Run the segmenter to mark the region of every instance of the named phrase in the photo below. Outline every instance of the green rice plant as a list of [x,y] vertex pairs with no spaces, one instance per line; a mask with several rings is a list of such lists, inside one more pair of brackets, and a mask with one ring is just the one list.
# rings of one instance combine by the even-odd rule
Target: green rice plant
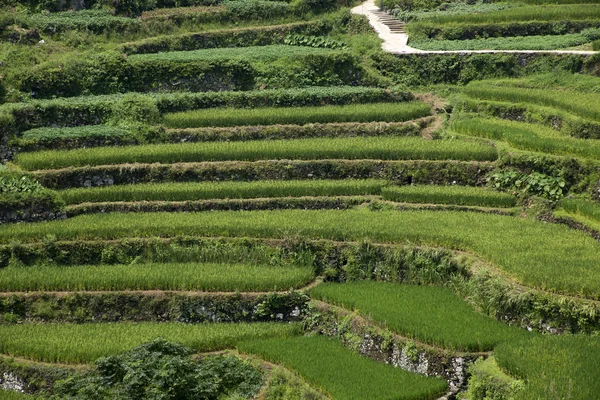
[[10,225],[0,225],[0,243],[21,242],[41,242],[48,234],[59,240],[92,240],[137,237],[213,236],[283,238],[298,236],[344,241],[407,242],[434,245],[474,252],[525,285],[556,292],[574,294],[594,298],[600,298],[600,265],[598,259],[600,244],[591,237],[560,224],[548,224],[525,218],[481,213],[419,211],[371,211],[367,209],[318,211],[302,210],[245,211],[198,213],[147,213],[125,214],[116,213],[84,215],[59,221]]
[[160,323],[149,322],[137,323],[121,322],[123,323],[55,324],[34,324],[0,325],[0,353],[11,356],[28,358],[34,360],[58,363],[89,363],[101,357],[116,355],[159,337],[171,341],[178,342],[198,352],[214,351],[234,347],[238,341],[260,339],[272,337],[287,337],[297,334],[300,328],[298,324],[268,323],[230,323],[208,324]]
[[588,29],[584,32],[559,35],[522,36],[508,37],[498,37],[464,40],[419,40],[410,42],[410,46],[418,49],[427,50],[439,50],[443,51],[464,50],[549,50],[562,49],[582,45],[590,42],[594,40],[600,39],[600,29]]
[[499,87],[478,83],[465,86],[461,91],[474,98],[501,101],[506,101],[516,103],[530,103],[558,108],[576,115],[598,121],[600,120],[600,95],[588,93],[584,96],[576,91],[550,90],[508,87],[503,86]]
[[281,45],[269,45],[267,46],[235,47],[231,48],[223,48],[205,49],[190,51],[180,51],[148,54],[132,55],[127,58],[133,61],[137,60],[148,61],[177,61],[181,62],[203,60],[209,61],[222,59],[257,60],[267,61],[284,57],[296,57],[300,56],[328,54],[333,51],[328,49],[303,46]]
[[432,13],[426,18],[422,16],[421,21],[438,24],[486,24],[521,21],[562,21],[577,20],[600,19],[600,5],[596,4],[580,4],[550,5],[546,4],[542,6],[537,5],[509,8],[503,10],[479,13],[460,14],[448,15]]
[[237,347],[241,352],[255,354],[271,362],[277,363],[297,372],[310,383],[320,388],[333,398],[341,400],[392,399],[433,399],[445,392],[447,383],[438,377],[428,377],[383,364],[354,353],[347,349],[337,340],[321,336],[307,336],[295,338],[262,340],[239,342]]
[[164,264],[99,265],[64,266],[9,267],[0,269],[0,291],[76,291],[85,290],[90,291],[113,290],[185,290],[242,292],[279,291],[305,286],[314,278],[312,266],[287,267],[274,265],[190,263],[180,264],[168,263]]
[[600,158],[600,143],[593,140],[567,137],[550,128],[538,125],[497,119],[466,118],[453,121],[450,128],[455,132],[471,136],[482,137],[506,142],[516,148],[558,155],[566,155],[587,158],[596,160]]
[[600,341],[597,336],[577,335],[556,336],[552,335],[536,335],[513,342],[500,344],[495,350],[495,356],[499,365],[510,374],[525,380],[525,387],[515,395],[515,400],[556,399],[572,399],[583,400],[595,398],[600,391],[600,381],[597,374],[598,359],[600,358]]
[[527,332],[510,327],[487,316],[475,312],[471,306],[461,299],[450,289],[442,287],[409,285],[392,283],[363,281],[340,284],[336,283],[324,283],[310,290],[311,297],[352,310],[356,310],[397,333],[422,342],[454,350],[478,352],[492,350],[496,344],[522,335]]
[[430,115],[430,106],[421,102],[408,102],[406,103],[390,103],[332,106],[306,107],[281,107],[246,109],[242,110],[236,109],[211,109],[191,111],[164,115],[163,123],[170,128],[188,128],[216,126],[264,125],[283,124],[299,124],[337,122],[385,122],[406,121]]
[[487,189],[461,186],[448,186],[412,185],[410,186],[391,186],[383,188],[381,192],[382,197],[387,200],[399,202],[418,203],[449,204],[490,207],[512,207],[516,205],[516,199],[509,194]]
[[497,150],[487,143],[461,140],[427,140],[417,137],[379,137],[373,138],[356,137],[352,138],[329,138],[286,140],[275,140],[240,142],[211,142],[184,144],[169,144],[115,147],[109,147],[56,151],[44,151],[19,154],[16,159],[18,164],[24,169],[33,170],[129,163],[163,163],[225,161],[250,161],[284,159],[304,160],[327,159],[370,159],[393,160],[458,160],[489,161],[497,159]]
[[572,219],[578,222],[584,226],[600,233],[600,207],[598,203],[587,200],[579,199],[564,199],[559,205],[561,206],[552,213],[555,217]]
[[379,195],[381,188],[387,185],[387,180],[350,180],[310,180],[235,182],[208,182],[143,184],[108,186],[108,187],[68,189],[60,192],[61,197],[69,204],[75,204],[87,202],[146,201],[179,201],[213,199],[234,199],[280,197]]
[[560,70],[550,73],[543,73],[524,76],[519,78],[497,79],[493,79],[482,81],[473,81],[466,87],[471,88],[483,88],[484,86],[490,88],[513,88],[536,89],[550,89],[546,92],[554,93],[566,91],[571,93],[578,92],[596,93],[600,92],[600,77],[581,73],[572,73]]
[[600,203],[584,199],[566,198],[559,203],[559,207],[568,212],[569,213],[579,215],[590,219],[600,223]]

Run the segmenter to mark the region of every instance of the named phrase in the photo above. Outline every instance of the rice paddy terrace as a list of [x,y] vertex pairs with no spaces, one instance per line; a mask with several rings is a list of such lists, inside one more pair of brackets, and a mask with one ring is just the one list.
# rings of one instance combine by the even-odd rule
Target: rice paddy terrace
[[[350,14],[351,3],[327,1],[131,1],[41,2],[13,0],[0,12],[0,158],[0,398],[15,399],[437,399],[594,399],[600,391],[598,375],[600,312],[600,85],[597,56],[584,54],[386,54],[365,17]],[[438,49],[450,41],[483,41],[473,31],[508,45],[513,31],[537,32],[514,49],[528,49],[544,35],[562,35],[553,48],[563,48],[594,40],[596,4],[565,4],[546,6],[496,3],[476,4],[450,3],[394,12],[407,20],[406,31],[426,46]]]

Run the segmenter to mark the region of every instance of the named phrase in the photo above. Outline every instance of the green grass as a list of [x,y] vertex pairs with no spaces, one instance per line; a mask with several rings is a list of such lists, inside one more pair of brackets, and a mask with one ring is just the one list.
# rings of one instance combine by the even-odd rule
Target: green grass
[[430,115],[430,106],[422,102],[404,102],[400,103],[358,104],[336,106],[298,107],[278,107],[247,109],[212,109],[196,110],[170,114],[166,114],[163,119],[164,124],[170,128],[192,128],[214,126],[271,125],[276,124],[299,124],[337,122],[389,122],[406,121]]
[[468,351],[491,351],[497,344],[521,335],[525,332],[508,326],[489,317],[474,311],[471,306],[454,294],[450,289],[442,287],[405,285],[392,283],[367,281],[341,284],[333,283],[322,284],[310,290],[311,297],[352,310],[356,310],[382,324],[389,329],[406,337],[430,344],[455,350]]
[[505,101],[515,103],[531,103],[539,105],[554,107],[585,118],[600,121],[600,95],[593,93],[587,93],[584,95],[576,91],[529,88],[508,87],[499,82],[497,86],[483,83],[486,81],[483,81],[468,85],[461,89],[461,92],[473,98],[500,101]]
[[179,51],[136,55],[132,55],[127,58],[133,61],[137,60],[150,61],[179,61],[183,62],[201,60],[238,59],[245,60],[249,59],[266,61],[284,57],[295,57],[299,56],[329,54],[333,51],[329,49],[317,48],[302,46],[274,45],[266,46],[237,47],[229,48],[223,48],[205,49],[189,51]]
[[600,297],[600,266],[598,259],[600,244],[587,235],[559,224],[546,224],[531,219],[479,213],[422,211],[391,211],[371,212],[367,210],[337,210],[319,211],[296,210],[242,212],[102,214],[84,215],[59,221],[0,226],[0,243],[7,244],[14,241],[29,242],[40,242],[49,234],[60,240],[87,239],[93,240],[132,237],[171,237],[182,235],[285,238],[291,235],[336,240],[368,240],[384,242],[410,242],[435,245],[471,251],[490,261],[526,285],[544,289],[596,298]]
[[585,44],[600,38],[600,30],[594,29],[587,33],[578,33],[559,35],[521,36],[510,37],[473,39],[471,40],[425,40],[411,41],[410,46],[418,49],[427,50],[440,50],[444,51],[461,50],[486,50],[490,49],[497,50],[549,50],[562,49]]
[[272,291],[281,291],[304,286],[314,278],[312,267],[241,264],[187,263],[167,263],[163,264],[52,266],[18,267],[8,267],[0,269],[0,291],[69,291],[86,290],[90,291],[109,290],[185,290],[243,292]]
[[392,186],[383,188],[381,192],[382,197],[387,200],[399,202],[420,203],[448,204],[489,207],[512,207],[516,205],[516,199],[511,195],[488,189],[461,186],[410,185],[412,186]]
[[481,13],[459,14],[448,15],[432,13],[428,18],[422,17],[421,21],[438,24],[485,24],[520,21],[550,21],[591,20],[600,18],[600,4],[551,5],[547,4],[543,6],[536,5],[510,8],[498,11],[485,12]]
[[478,161],[495,160],[497,156],[496,149],[488,144],[474,141],[454,140],[427,140],[417,137],[355,137],[353,138],[331,138],[253,141],[247,142],[216,142],[167,144],[115,147],[108,147],[55,151],[44,151],[28,153],[22,153],[17,156],[17,163],[24,169],[33,170],[129,163],[166,163],[220,161],[250,161],[284,159],[309,160],[320,159],[370,159],[393,160],[469,160]]
[[488,138],[509,143],[512,147],[557,155],[563,155],[581,157],[596,160],[600,158],[600,142],[594,140],[566,137],[555,130],[540,125],[496,119],[465,118],[454,121],[450,126],[453,131],[471,136]]
[[45,362],[76,363],[87,363],[102,357],[118,354],[159,337],[181,343],[198,352],[214,351],[234,347],[238,341],[272,337],[287,337],[298,332],[299,326],[295,324],[271,323],[230,323],[208,324],[160,323],[138,323],[120,322],[122,323],[60,324],[25,324],[0,326],[0,353],[11,356],[22,357]]
[[512,375],[522,378],[526,381],[525,387],[517,395],[515,400],[559,399],[585,400],[597,398],[600,391],[600,381],[598,377],[598,361],[600,357],[600,339],[596,336],[560,336],[544,335],[532,337],[515,342],[500,344],[495,351],[495,356],[499,365]]
[[6,390],[0,389],[0,399],[5,400],[32,400],[36,398],[30,395],[24,393],[8,390]]
[[145,201],[179,201],[217,199],[235,199],[281,197],[326,196],[379,195],[382,188],[387,185],[387,181],[371,179],[361,180],[347,179],[349,180],[302,180],[280,181],[230,182],[169,183],[122,185],[93,188],[80,188],[64,190],[59,193],[67,204],[75,204],[87,202]]
[[349,351],[337,340],[321,336],[256,341],[246,341],[238,344],[238,349],[243,352],[255,354],[271,362],[278,363],[298,373],[308,381],[338,400],[387,399],[434,399],[446,391],[446,382],[439,378],[427,377],[377,362]]

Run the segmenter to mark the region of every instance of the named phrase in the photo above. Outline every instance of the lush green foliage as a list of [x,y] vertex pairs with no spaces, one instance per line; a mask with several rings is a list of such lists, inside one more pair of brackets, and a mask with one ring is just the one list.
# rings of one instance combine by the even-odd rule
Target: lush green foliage
[[76,12],[40,13],[25,15],[16,14],[15,18],[18,24],[25,28],[32,29],[36,29],[50,34],[59,33],[71,30],[86,30],[98,34],[106,32],[117,32],[137,27],[141,24],[139,20],[118,16],[113,16],[108,11],[94,10],[83,10]]
[[305,107],[284,108],[280,107],[239,110],[235,109],[215,109],[197,110],[174,114],[166,114],[163,119],[166,126],[173,128],[183,128],[217,126],[261,125],[284,124],[300,124],[334,122],[382,122],[405,121],[429,115],[431,111],[429,105],[419,102],[410,102],[406,103],[390,103],[335,106]]
[[516,205],[516,199],[512,196],[508,194],[485,189],[461,186],[440,186],[416,185],[414,186],[393,186],[383,188],[381,194],[384,199],[398,202],[421,203],[450,204],[490,207],[512,207]]
[[294,324],[271,323],[233,324],[229,323],[209,324],[158,323],[124,323],[84,324],[25,324],[0,326],[0,352],[8,355],[24,357],[47,362],[81,363],[94,361],[100,357],[111,356],[131,349],[141,344],[161,337],[167,340],[179,342],[197,352],[205,352],[234,347],[238,341],[269,337],[287,337],[296,333],[299,327]]
[[311,266],[295,266],[236,264],[213,264],[193,263],[179,264],[170,263],[166,264],[139,264],[125,265],[9,267],[0,269],[0,291],[65,291],[88,290],[92,291],[107,290],[183,290],[243,292],[272,291],[303,287],[313,279],[313,271]]
[[161,338],[132,349],[126,353],[96,360],[94,370],[84,374],[78,374],[56,383],[55,391],[58,398],[72,400],[89,398],[91,392],[97,397],[124,400],[130,399],[169,398],[185,400],[199,399],[216,400],[225,396],[237,395],[244,398],[252,397],[262,387],[263,379],[261,371],[249,363],[233,356],[209,356],[195,362],[190,356],[191,350],[176,343],[170,343]]
[[413,339],[447,348],[466,351],[484,351],[491,350],[499,343],[520,336],[522,332],[474,311],[471,306],[457,296],[449,289],[441,287],[404,285],[384,282],[353,282],[344,284],[330,283],[322,284],[310,290],[312,297],[353,310],[370,317],[395,332]]
[[26,131],[21,134],[21,138],[25,140],[50,141],[63,138],[81,138],[103,136],[101,137],[124,136],[129,135],[129,131],[120,127],[105,125],[93,125],[89,126],[74,127],[62,128],[39,128]]
[[130,60],[157,61],[172,61],[183,62],[201,60],[238,59],[244,60],[253,59],[263,60],[267,61],[283,57],[293,57],[311,55],[329,54],[332,50],[306,46],[280,45],[269,45],[265,46],[226,48],[222,48],[206,49],[190,51],[164,52],[160,53],[132,55],[128,57]]
[[238,343],[238,349],[243,352],[256,354],[272,362],[280,363],[289,368],[296,371],[311,383],[320,387],[336,399],[345,400],[372,399],[416,399],[431,398],[445,391],[446,385],[442,379],[426,377],[377,362],[353,353],[346,349],[337,340],[319,336],[279,339]]
[[526,380],[525,388],[517,394],[516,399],[565,398],[584,400],[594,398],[600,389],[600,383],[595,372],[600,352],[600,342],[597,337],[584,335],[580,336],[559,336],[545,335],[523,339],[518,342],[505,343],[496,347],[495,356],[498,364],[512,375]]
[[515,398],[519,391],[523,389],[524,385],[522,381],[516,380],[505,373],[498,366],[494,357],[491,356],[486,359],[480,358],[471,365],[469,369],[470,377],[468,383],[467,400],[494,399],[502,399]]
[[32,177],[25,175],[10,174],[6,173],[7,174],[2,173],[0,176],[0,195],[10,194],[17,193],[26,193],[31,194],[40,193],[43,189],[40,183]]
[[497,158],[496,148],[482,142],[456,140],[448,141],[441,140],[429,141],[413,137],[381,137],[371,138],[357,137],[339,139],[335,138],[257,141],[243,142],[212,142],[184,144],[145,145],[139,146],[96,148],[61,151],[43,151],[32,153],[22,153],[17,158],[18,164],[23,168],[31,170],[62,168],[72,166],[99,165],[129,163],[168,163],[243,160],[248,161],[283,159],[310,160],[323,159],[373,159],[396,160],[469,160],[482,161],[493,160]]
[[388,184],[383,180],[310,180],[302,181],[294,180],[291,181],[222,182],[176,183],[123,185],[94,188],[81,188],[65,190],[59,193],[68,204],[74,204],[88,202],[145,201],[150,200],[179,201],[209,199],[278,197],[325,196],[379,195],[381,188]]
[[498,171],[493,173],[488,176],[488,180],[492,186],[497,189],[508,190],[530,194],[546,198],[552,200],[557,200],[561,199],[568,189],[564,178],[551,176],[536,171],[529,173],[525,173],[514,170],[506,169],[508,170]]
[[112,238],[190,235],[221,236],[250,236],[284,238],[293,235],[340,240],[408,241],[433,244],[473,251],[492,262],[525,284],[554,291],[578,294],[597,298],[600,286],[597,257],[600,246],[593,238],[562,225],[544,224],[530,219],[478,213],[422,211],[392,211],[372,212],[364,210],[324,211],[283,210],[278,211],[191,213],[155,213],[87,215],[61,221],[4,227],[0,225],[0,242],[5,243],[12,241],[39,241],[48,234],[54,234],[58,240]]
[[455,119],[451,125],[453,131],[471,136],[483,137],[507,142],[512,146],[521,149],[559,155],[567,155],[595,159],[600,159],[600,144],[593,141],[566,137],[553,129],[537,125],[497,119],[465,118],[463,119]]

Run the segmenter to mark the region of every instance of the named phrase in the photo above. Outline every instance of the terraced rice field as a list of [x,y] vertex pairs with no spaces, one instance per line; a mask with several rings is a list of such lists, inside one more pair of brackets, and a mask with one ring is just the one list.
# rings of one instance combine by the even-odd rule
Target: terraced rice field
[[[0,398],[60,398],[66,391],[97,394],[97,398],[146,398],[148,376],[161,376],[152,387],[160,398],[178,398],[173,388],[183,388],[183,376],[214,361],[219,372],[199,372],[184,398],[331,399],[436,399],[446,396],[483,400],[493,392],[499,399],[592,398],[597,391],[598,332],[600,328],[600,147],[600,96],[595,58],[556,58],[562,72],[542,73],[549,58],[489,55],[409,58],[419,72],[420,85],[406,85],[412,78],[405,58],[382,53],[379,39],[364,20],[334,1],[174,2],[89,3],[94,10],[67,11],[60,1],[39,5],[19,0],[0,11],[0,242]],[[509,48],[519,35],[528,49],[591,41],[600,25],[598,4],[566,2],[551,4],[531,3],[447,4],[444,9],[397,12],[408,21],[408,33],[429,47],[486,46],[477,43],[497,40]],[[140,361],[126,373],[117,367],[125,356]],[[230,381],[242,386],[244,395],[218,389]],[[145,364],[147,358],[176,361]]]

